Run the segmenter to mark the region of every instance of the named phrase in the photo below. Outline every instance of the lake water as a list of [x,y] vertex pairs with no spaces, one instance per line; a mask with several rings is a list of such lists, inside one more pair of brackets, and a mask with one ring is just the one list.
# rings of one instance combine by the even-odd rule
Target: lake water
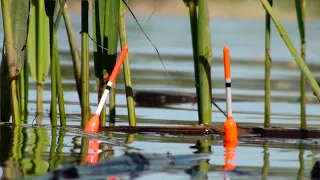
[[[238,146],[235,151],[235,158],[231,163],[236,166],[236,172],[225,173],[221,168],[225,163],[225,151],[221,137],[215,136],[194,137],[161,135],[157,134],[138,134],[134,136],[121,133],[114,133],[111,140],[106,137],[112,134],[92,138],[103,140],[99,156],[100,160],[116,157],[121,157],[126,152],[138,152],[143,154],[156,153],[178,155],[189,155],[198,152],[209,152],[209,156],[200,160],[193,166],[184,165],[171,171],[167,169],[150,173],[144,173],[134,179],[228,179],[310,179],[310,172],[314,163],[319,159],[319,147],[312,139],[304,140],[257,139],[241,138]],[[147,22],[147,17],[137,17],[145,31],[159,50],[168,73],[164,69],[154,49],[144,36],[131,16],[127,16],[127,32],[129,47],[129,54],[134,92],[145,91],[168,92],[195,94],[191,37],[188,17],[153,17]],[[220,98],[225,98],[222,55],[222,47],[227,44],[230,48],[231,55],[233,98],[240,100],[233,103],[234,118],[239,125],[252,126],[263,126],[264,112],[264,20],[230,19],[220,19],[212,18],[211,25],[213,52],[212,77],[212,87],[213,97]],[[0,151],[1,165],[0,176],[11,179],[43,175],[63,164],[71,164],[77,166],[85,164],[84,160],[86,145],[92,136],[83,133],[80,129],[68,128],[61,130],[48,127],[38,128],[27,127],[15,128],[8,126],[1,126]],[[271,122],[273,126],[299,127],[300,120],[299,89],[299,70],[277,31],[273,25],[272,30],[271,51],[272,61],[272,85]],[[193,103],[186,103],[156,107],[136,107],[137,125],[197,125],[197,106]],[[68,125],[79,125],[81,120],[81,112],[75,87],[68,41],[63,24],[59,30],[58,38]],[[307,25],[307,59],[314,77],[320,78],[318,57],[320,57],[319,45],[320,37],[317,32],[320,28],[320,21],[309,21]],[[128,118],[127,114],[123,75],[120,72],[117,82],[116,109],[117,125],[127,125]],[[319,114],[319,106],[308,87],[307,97],[310,101],[307,105],[307,113],[308,127],[320,128]],[[30,77],[30,98],[28,124],[32,124],[35,115],[36,103],[36,85]],[[283,26],[299,50],[299,36],[296,21],[284,21]],[[93,71],[93,60],[91,55],[91,71],[90,92],[91,109],[95,110],[97,102],[97,91]],[[81,43],[80,34],[81,21],[79,14],[73,14],[71,18],[77,37],[79,48]],[[45,85],[44,100],[44,109],[50,109],[50,77]],[[226,118],[213,106],[212,113],[212,122],[216,124],[222,124]],[[133,149],[117,145],[109,145],[113,142],[125,143]],[[45,113],[44,124],[50,124],[49,114]],[[225,109],[225,102],[221,101],[217,105]],[[197,175],[185,173],[191,169],[195,171]],[[107,174],[102,178],[97,175],[97,179],[106,179]],[[170,81],[169,73],[174,82]]]

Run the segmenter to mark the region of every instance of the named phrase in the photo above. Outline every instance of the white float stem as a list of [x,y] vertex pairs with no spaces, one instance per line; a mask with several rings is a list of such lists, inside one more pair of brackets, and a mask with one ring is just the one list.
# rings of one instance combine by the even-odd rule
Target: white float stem
[[104,91],[99,103],[95,114],[100,115],[101,112],[104,105],[106,101],[110,91],[113,84],[112,82],[108,81],[106,89]]
[[232,100],[231,85],[231,78],[227,78],[225,79],[226,91],[226,97],[227,111],[227,115],[228,117],[232,117]]

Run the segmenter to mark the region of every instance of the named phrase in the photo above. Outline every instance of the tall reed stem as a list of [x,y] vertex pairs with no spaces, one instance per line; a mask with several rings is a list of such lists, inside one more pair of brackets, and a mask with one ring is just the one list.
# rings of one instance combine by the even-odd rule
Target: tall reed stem
[[[270,36],[271,30],[271,19],[269,14],[266,10],[266,17],[265,22],[266,20],[265,35],[265,105],[264,122],[264,126],[265,128],[269,128],[270,126],[270,105],[271,99],[270,95],[271,83],[270,74],[271,66],[270,47],[270,40],[271,34]],[[272,6],[273,0],[269,0],[270,5]]]
[[[75,76],[76,86],[79,98],[80,104],[81,102],[81,66],[79,49],[78,49],[76,40],[72,26],[68,13],[67,6],[66,3],[63,9],[63,16],[67,32],[69,42],[69,46],[70,46],[73,64],[74,76]],[[61,6],[64,1],[65,3],[65,0],[60,0],[60,4]]]
[[86,124],[89,118],[90,114],[89,93],[89,57],[88,36],[88,10],[89,4],[88,0],[82,0],[81,7],[81,18],[82,22],[81,27],[81,39],[82,43],[81,54],[82,58],[81,75],[81,103],[82,110],[81,108],[82,118],[82,126],[84,127]]
[[21,121],[20,120],[20,111],[18,99],[17,84],[17,79],[15,78],[16,74],[16,65],[14,51],[14,44],[11,20],[10,8],[9,4],[10,2],[6,0],[1,0],[2,11],[3,19],[3,23],[5,38],[5,44],[7,60],[7,64],[9,69],[9,78],[10,94],[13,116],[13,124],[18,125],[20,125]]
[[318,84],[302,57],[299,54],[295,48],[293,44],[288,35],[276,16],[268,0],[261,0],[262,3],[265,9],[267,10],[271,17],[281,36],[288,48],[294,59],[298,65],[300,69],[306,77],[308,81],[308,82],[319,101],[320,99],[320,89]]
[[[197,97],[200,97],[199,74],[199,69],[197,60],[198,56],[198,51],[197,46],[198,42],[197,35],[198,24],[197,15],[197,2],[194,0],[184,0],[184,1],[186,5],[189,9],[189,13],[191,29],[192,40],[193,54],[194,64],[195,82],[196,91]],[[197,102],[199,108],[200,106],[200,98],[197,98]],[[201,114],[199,110],[198,113],[198,118],[200,121]]]
[[43,39],[44,33],[44,28],[43,30],[44,24],[44,18],[43,14],[44,10],[44,1],[42,0],[38,0],[38,2],[36,8],[36,18],[37,16],[36,31],[37,36],[36,43],[36,57],[37,61],[36,65],[37,83],[37,117],[38,115],[37,122],[38,124],[42,124],[43,108],[43,86],[44,84],[42,80],[43,78],[43,66],[42,62],[43,54],[42,48],[44,47]]
[[49,0],[45,1],[45,6],[46,12],[49,18],[50,39],[50,49],[51,69],[51,109],[50,113],[51,119],[51,125],[53,126],[57,126],[57,108],[56,83],[57,82],[56,79],[57,72],[56,70],[55,63],[57,56],[58,56],[57,51],[55,48],[54,33],[54,20],[55,4],[56,6],[55,1],[47,1]]
[[[111,70],[109,74],[111,74],[111,72],[115,64],[117,56],[117,49],[119,30],[119,20],[120,4],[120,0],[112,0],[114,1],[110,1],[109,12],[109,16],[108,43],[108,60],[110,70]],[[111,90],[109,97],[109,124],[110,126],[115,125],[115,116],[116,112],[115,95],[116,84],[114,84],[114,86]],[[103,42],[106,43],[106,41]]]
[[[105,61],[104,59],[108,60],[108,47],[109,27],[109,18],[110,4],[110,0],[105,0],[104,4],[102,3],[100,3],[101,9],[99,6],[99,18],[104,21],[103,23],[103,27],[102,27],[98,30],[101,32],[103,32],[103,39],[101,39],[101,44],[102,42],[103,49],[100,49],[100,52],[99,57],[98,57],[101,64],[106,64],[101,61]],[[107,72],[107,69],[104,69],[107,67],[102,66],[101,71],[98,72],[101,74],[102,74],[102,78],[100,78],[99,83],[99,90],[98,97],[99,101],[106,87],[106,83],[103,77],[104,77]],[[106,126],[106,104],[104,104],[100,118],[100,122],[101,126]],[[103,9],[104,10],[104,14],[100,11]],[[111,90],[111,94],[113,91],[114,90]],[[101,6],[104,5],[104,8]],[[101,16],[105,15],[104,16],[104,17]],[[100,36],[99,40],[101,38]]]
[[61,127],[65,127],[66,125],[66,115],[65,110],[64,99],[62,83],[61,73],[59,57],[58,55],[57,32],[54,32],[54,40],[53,38],[54,44],[54,49],[56,54],[57,54],[56,58],[54,62],[55,62],[56,77],[57,89],[58,97],[59,109],[60,121],[60,125]]
[[[128,54],[127,54],[123,64],[124,76],[125,83],[126,97],[127,101],[127,105],[129,120],[129,126],[136,126],[136,121],[135,108],[133,96],[132,82],[131,79],[130,65],[129,61]],[[120,32],[119,34],[120,38],[120,42],[122,48],[125,44],[127,44],[126,32],[125,17],[125,12],[124,3],[122,2],[120,2],[120,13],[119,26]]]
[[211,102],[212,97],[211,86],[211,70],[212,54],[211,37],[209,19],[208,4],[207,0],[199,0],[198,15],[198,29],[197,35],[198,39],[197,44],[198,52],[198,56],[197,61],[199,70],[199,79],[200,97],[199,95],[200,103],[198,106],[198,110],[200,113],[199,124],[211,124],[212,105]]
[[[297,16],[298,25],[299,29],[300,36],[300,40],[301,56],[304,61],[306,61],[306,48],[305,29],[305,12],[306,0],[295,0]],[[306,101],[305,97],[306,87],[306,79],[305,75],[301,72],[300,79],[300,122],[300,127],[302,128],[306,128]]]
[[[27,62],[25,62],[22,71],[20,72],[19,81],[19,91],[20,107],[21,117],[23,117],[28,113],[28,98],[29,80],[29,75],[28,70],[29,72],[29,67]],[[23,121],[24,118],[22,118]]]

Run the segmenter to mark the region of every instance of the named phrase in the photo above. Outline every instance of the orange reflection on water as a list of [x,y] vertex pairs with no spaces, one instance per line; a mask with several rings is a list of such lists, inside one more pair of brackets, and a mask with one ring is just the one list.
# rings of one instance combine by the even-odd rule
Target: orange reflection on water
[[224,153],[225,159],[225,164],[222,166],[223,170],[227,171],[230,170],[235,170],[236,168],[236,166],[232,164],[232,161],[235,160],[236,156],[236,149],[238,142],[239,141],[224,141],[225,155]]

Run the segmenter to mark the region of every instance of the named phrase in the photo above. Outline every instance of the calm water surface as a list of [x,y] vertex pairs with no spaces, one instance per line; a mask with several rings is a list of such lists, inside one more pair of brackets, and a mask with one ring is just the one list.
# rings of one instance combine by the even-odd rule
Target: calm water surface
[[[315,139],[303,140],[269,140],[263,139],[241,138],[235,153],[235,158],[232,162],[238,172],[230,173],[224,173],[221,168],[225,163],[225,151],[221,137],[217,136],[196,137],[174,136],[151,134],[143,134],[129,135],[121,133],[108,134],[94,137],[84,134],[79,128],[54,129],[50,127],[36,128],[28,127],[14,128],[7,126],[1,126],[0,151],[2,168],[0,173],[7,178],[16,179],[38,175],[43,175],[63,164],[84,165],[88,140],[94,138],[102,140],[100,160],[123,156],[124,152],[155,153],[178,155],[193,154],[197,152],[206,152],[210,155],[203,160],[199,160],[193,167],[183,166],[173,172],[168,170],[143,174],[135,179],[227,179],[310,179],[310,172],[314,162],[320,158],[318,147]],[[169,78],[152,46],[143,35],[131,17],[127,15],[127,34],[130,47],[129,54],[134,92],[143,91],[171,92],[191,94],[195,94],[191,37],[188,17],[154,17],[146,24],[147,16],[138,18],[147,33],[159,49],[165,65],[174,83]],[[259,20],[212,19],[211,24],[213,51],[212,80],[212,91],[214,97],[221,98],[225,97],[222,56],[222,49],[225,44],[229,45],[231,53],[232,63],[233,98],[240,101],[233,102],[234,118],[241,125],[255,126],[263,124],[264,102],[264,22]],[[273,26],[271,54],[273,63],[272,72],[272,102],[271,106],[273,126],[299,127],[299,81],[300,73],[279,35]],[[163,107],[136,107],[136,112],[138,125],[197,125],[197,106],[193,103],[169,105]],[[61,63],[66,111],[68,115],[68,125],[79,125],[81,120],[79,104],[75,86],[68,41],[64,27],[60,27],[58,37]],[[316,78],[320,78],[318,57],[320,57],[318,46],[320,37],[317,32],[320,28],[320,22],[314,21],[307,24],[307,59],[313,74]],[[127,114],[123,75],[120,73],[117,83],[116,109],[118,125],[127,125],[128,118]],[[309,127],[319,128],[320,122],[318,118],[320,114],[318,103],[309,102],[307,106],[307,118]],[[36,84],[30,79],[31,84],[28,123],[31,124],[35,116]],[[93,61],[91,61],[91,71],[90,91],[91,109],[95,110],[97,102],[97,88],[95,84],[93,69]],[[282,22],[299,50],[299,37],[296,22]],[[71,16],[80,48],[80,29],[81,25],[79,13]],[[212,122],[222,124],[226,118],[213,107],[212,114]],[[50,109],[50,77],[45,85],[45,109]],[[311,101],[315,100],[309,87],[306,95]],[[44,123],[50,124],[49,114],[45,113]],[[194,169],[197,175],[185,173],[189,169]],[[124,143],[134,149],[129,149],[116,143]],[[219,101],[218,105],[225,109],[225,102]]]

